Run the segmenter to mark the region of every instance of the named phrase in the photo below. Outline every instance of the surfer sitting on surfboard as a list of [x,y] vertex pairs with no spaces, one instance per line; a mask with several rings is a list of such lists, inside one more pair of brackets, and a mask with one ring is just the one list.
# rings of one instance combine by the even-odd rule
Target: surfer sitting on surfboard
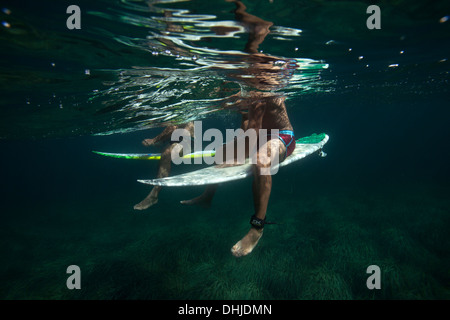
[[[253,165],[254,175],[253,185],[252,186],[255,212],[250,221],[251,227],[247,234],[238,242],[233,246],[231,250],[234,255],[238,257],[249,254],[257,244],[263,233],[267,208],[272,186],[272,178],[270,174],[263,174],[262,170],[268,170],[276,157],[280,163],[286,159],[295,149],[295,142],[293,129],[288,117],[285,104],[285,97],[272,95],[260,92],[250,92],[250,98],[244,99],[240,102],[248,104],[248,129],[256,130],[259,137],[259,129],[267,129],[269,133],[271,129],[279,129],[279,135],[268,134],[266,144],[259,148],[257,152],[257,163]],[[201,196],[191,200],[183,201],[180,203],[187,204],[198,204],[209,203],[214,195],[217,185],[210,185]],[[233,154],[237,155],[237,148]]]
[[[162,145],[163,149],[160,160],[157,177],[162,178],[169,176],[171,168],[171,161],[172,163],[171,154],[172,150],[175,150],[175,152],[180,153],[183,151],[182,144],[171,141],[171,136],[174,130],[179,129],[186,129],[193,138],[194,134],[194,126],[192,121],[181,125],[172,125],[165,128],[161,134],[152,139],[146,139],[142,141],[143,146],[149,146]],[[134,206],[134,210],[145,210],[158,202],[158,197],[162,187],[160,186],[154,186],[153,188],[146,198]]]
[[[267,142],[257,150],[257,162],[253,164],[254,178],[252,187],[254,202],[254,213],[250,221],[251,227],[247,234],[231,248],[232,254],[238,257],[248,255],[257,244],[263,233],[267,208],[272,186],[272,178],[270,174],[262,174],[272,167],[275,159],[280,163],[294,151],[295,145],[294,132],[287,113],[285,103],[285,97],[274,93],[273,89],[278,89],[286,79],[286,68],[287,62],[277,57],[266,55],[258,52],[258,48],[268,34],[273,23],[247,13],[245,5],[241,1],[231,0],[236,4],[235,18],[244,25],[249,34],[245,50],[249,55],[244,58],[249,68],[239,70],[233,75],[249,92],[243,91],[237,102],[239,110],[248,110],[248,118],[247,129],[255,130],[258,138],[260,129],[268,129]],[[212,185],[199,197],[181,203],[192,204],[210,202],[218,185]],[[271,134],[270,130],[279,129],[278,135]],[[249,150],[248,145],[244,150]],[[238,154],[236,148],[234,154]]]
[[[255,214],[251,218],[251,227],[247,234],[231,248],[232,254],[238,257],[249,254],[257,244],[263,233],[267,208],[272,186],[272,175],[263,173],[260,171],[269,169],[274,161],[275,157],[279,157],[279,164],[295,149],[295,143],[292,126],[289,120],[284,102],[285,98],[274,96],[261,99],[257,99],[249,108],[249,129],[254,129],[258,132],[259,129],[279,129],[280,133],[279,137],[272,135],[269,136],[265,146],[257,151],[257,162],[254,166],[253,194]],[[280,132],[289,132],[292,134],[283,134]],[[261,151],[262,150],[267,150],[267,152]]]

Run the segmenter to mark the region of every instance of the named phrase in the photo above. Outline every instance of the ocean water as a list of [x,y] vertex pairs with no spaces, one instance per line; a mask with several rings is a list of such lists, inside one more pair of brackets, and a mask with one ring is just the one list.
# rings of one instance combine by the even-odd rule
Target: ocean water
[[[204,128],[236,128],[241,124],[237,113],[220,107],[221,102],[244,87],[236,76],[250,66],[244,49],[252,29],[235,19],[235,3],[224,1],[76,1],[81,11],[80,29],[68,29],[66,9],[72,1],[3,1],[1,5],[0,139],[2,188],[0,206],[0,299],[446,299],[450,298],[450,233],[449,109],[450,3],[446,1],[377,1],[381,14],[381,29],[369,30],[366,25],[368,1],[244,1],[247,13],[273,24],[257,51],[290,63],[272,91],[286,96],[287,111],[298,138],[323,131],[330,136],[323,159],[314,154],[281,170],[275,175],[266,218],[278,224],[266,226],[262,239],[250,255],[236,259],[229,250],[247,232],[253,207],[250,178],[221,185],[210,207],[183,206],[178,201],[198,196],[204,188],[163,188],[157,204],[141,212],[132,208],[147,195],[151,188],[136,181],[157,176],[158,162],[106,158],[95,154],[91,150],[114,152],[159,152],[159,148],[144,148],[140,141],[158,135],[167,124],[201,119]],[[78,265],[81,271],[81,290],[69,290],[66,284],[69,265]],[[368,266],[379,265],[381,289],[367,288]],[[172,167],[172,174],[198,169],[200,165]]]

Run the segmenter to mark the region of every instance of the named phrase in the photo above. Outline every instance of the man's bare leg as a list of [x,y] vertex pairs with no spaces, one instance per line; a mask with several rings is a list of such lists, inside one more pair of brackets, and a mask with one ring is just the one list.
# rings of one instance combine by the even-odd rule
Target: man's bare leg
[[[264,152],[258,151],[258,160],[256,165],[254,165],[254,179],[252,188],[253,192],[255,212],[255,217],[264,221],[266,214],[267,208],[270,196],[272,184],[272,176],[269,174],[262,174],[261,170],[269,170],[272,160],[268,161],[270,159],[274,159],[275,156],[279,157],[279,154],[284,154],[285,146],[279,139],[268,140],[267,147],[268,152]],[[246,235],[231,248],[232,254],[237,257],[244,256],[252,252],[252,251],[256,246],[263,234],[263,228],[256,228],[252,226]]]
[[[157,178],[163,178],[169,176],[171,168],[171,152],[173,148],[180,148],[181,150],[181,145],[175,143],[166,148],[162,153],[161,156]],[[154,186],[153,188],[146,198],[139,203],[134,206],[134,210],[144,210],[152,206],[158,202],[158,197],[160,192],[162,188],[161,186]]]
[[[255,175],[253,183],[253,193],[255,209],[255,216],[260,219],[264,220],[270,195],[271,191],[272,179],[271,175],[261,175],[260,172],[255,172]],[[259,241],[263,234],[263,228],[258,229],[252,226],[246,235],[238,242],[233,246],[231,250],[233,255],[237,257],[244,256],[252,252],[252,251]],[[255,171],[260,171],[258,167],[257,167]]]
[[153,188],[147,197],[139,203],[134,206],[134,209],[137,210],[143,210],[147,209],[157,203],[158,201],[159,192],[161,191],[161,186],[154,186]]

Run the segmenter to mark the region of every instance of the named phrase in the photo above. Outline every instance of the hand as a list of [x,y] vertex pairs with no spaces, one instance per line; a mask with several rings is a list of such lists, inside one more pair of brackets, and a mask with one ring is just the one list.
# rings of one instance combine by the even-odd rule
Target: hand
[[153,145],[154,143],[154,139],[146,139],[142,141],[142,144],[147,147]]

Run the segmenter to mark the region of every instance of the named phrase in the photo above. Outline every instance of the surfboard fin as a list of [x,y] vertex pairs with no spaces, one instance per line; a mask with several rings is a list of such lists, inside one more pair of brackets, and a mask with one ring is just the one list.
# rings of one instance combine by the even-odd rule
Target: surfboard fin
[[321,148],[318,152],[318,155],[323,158],[327,156],[327,152],[326,154]]

